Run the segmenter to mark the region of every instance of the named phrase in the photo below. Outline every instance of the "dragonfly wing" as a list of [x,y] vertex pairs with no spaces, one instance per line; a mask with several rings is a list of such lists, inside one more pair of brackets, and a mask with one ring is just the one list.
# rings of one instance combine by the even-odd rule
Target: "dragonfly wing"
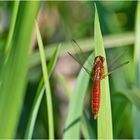
[[116,62],[124,55],[128,52],[128,48],[123,51],[123,52],[118,55],[109,63],[109,67],[110,67]]
[[122,67],[123,66],[129,63],[129,61],[127,61],[123,63],[113,68],[111,68],[113,69],[102,77],[105,77],[111,74],[115,71]]
[[[72,40],[72,44],[74,48],[74,49],[78,49],[78,50],[74,52],[81,52],[83,55],[85,61],[87,58],[85,54],[77,42],[73,39]],[[89,61],[89,62],[92,67],[93,63],[93,62]],[[79,55],[78,57],[80,57]]]
[[93,80],[91,76],[91,71],[90,71],[86,68],[84,66],[80,61],[69,52],[67,53],[80,65],[83,69],[84,67],[84,69],[88,74],[92,80]]

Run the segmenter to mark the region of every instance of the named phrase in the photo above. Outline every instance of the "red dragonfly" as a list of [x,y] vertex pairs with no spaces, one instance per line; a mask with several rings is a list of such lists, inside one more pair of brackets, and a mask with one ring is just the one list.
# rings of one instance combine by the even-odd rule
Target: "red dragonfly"
[[[94,119],[97,119],[100,106],[100,84],[101,80],[118,68],[119,68],[124,65],[129,63],[129,61],[127,61],[114,68],[112,71],[106,74],[104,72],[104,62],[105,58],[102,56],[96,56],[94,62],[93,67],[92,65],[92,69],[91,73],[87,68],[86,69],[83,65],[77,58],[70,53],[68,52],[69,55],[81,65],[84,69],[90,76],[90,77],[94,82],[94,84],[92,90],[92,100],[91,98],[92,111],[94,115]],[[112,63],[115,61],[117,61],[126,51],[123,52],[123,53],[116,57]],[[82,50],[75,40],[73,40],[73,43],[78,47],[81,52]]]

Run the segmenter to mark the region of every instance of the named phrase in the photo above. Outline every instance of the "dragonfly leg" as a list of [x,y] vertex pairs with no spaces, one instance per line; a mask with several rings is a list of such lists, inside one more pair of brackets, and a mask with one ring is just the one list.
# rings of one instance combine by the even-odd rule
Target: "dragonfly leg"
[[103,66],[102,71],[102,79],[104,79],[106,77],[105,72],[105,68]]
[[102,76],[102,78],[103,80],[106,76],[106,74]]

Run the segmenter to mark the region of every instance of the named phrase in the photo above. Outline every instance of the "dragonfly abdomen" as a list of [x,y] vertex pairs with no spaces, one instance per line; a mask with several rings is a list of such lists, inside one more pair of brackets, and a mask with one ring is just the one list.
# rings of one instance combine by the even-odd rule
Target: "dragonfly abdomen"
[[100,80],[94,80],[94,84],[92,92],[92,111],[94,115],[94,119],[96,119],[98,115],[99,108],[100,104]]

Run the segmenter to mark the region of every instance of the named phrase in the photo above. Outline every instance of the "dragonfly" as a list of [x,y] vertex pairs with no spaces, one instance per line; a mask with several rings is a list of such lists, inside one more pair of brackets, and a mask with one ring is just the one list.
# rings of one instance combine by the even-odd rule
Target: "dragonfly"
[[[127,61],[112,69],[112,71],[111,71],[106,74],[105,74],[104,70],[105,68],[104,63],[105,59],[104,57],[100,55],[95,57],[94,62],[95,63],[90,62],[90,63],[92,66],[92,70],[90,71],[85,67],[84,66],[80,60],[69,52],[68,53],[76,62],[80,64],[89,75],[90,77],[94,82],[92,90],[91,104],[92,112],[94,115],[94,119],[96,120],[98,116],[98,114],[100,107],[100,86],[101,80],[105,78],[105,77],[109,75],[116,70],[121,67],[129,63],[129,61]],[[123,52],[115,58],[114,59],[111,63],[112,64],[124,55],[127,51],[126,49],[124,52]],[[81,53],[82,51],[82,50],[78,44],[75,40],[72,40],[72,44],[74,45],[74,48],[77,47]]]

